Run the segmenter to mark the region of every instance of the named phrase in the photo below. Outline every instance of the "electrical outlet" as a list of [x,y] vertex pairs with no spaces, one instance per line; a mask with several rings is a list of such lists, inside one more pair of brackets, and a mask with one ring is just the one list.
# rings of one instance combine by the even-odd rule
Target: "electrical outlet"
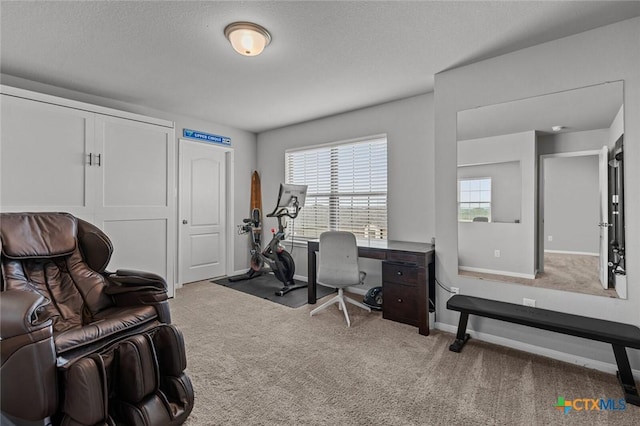
[[550,242],[553,241],[553,236],[549,235],[548,237],[548,241]]
[[535,307],[536,300],[535,299],[523,298],[523,304],[524,306]]
[[501,254],[500,250],[494,250],[494,255],[496,258],[500,258]]
[[450,292],[449,297],[451,297],[455,294],[459,294],[459,288],[455,287],[451,287],[450,289],[451,293]]

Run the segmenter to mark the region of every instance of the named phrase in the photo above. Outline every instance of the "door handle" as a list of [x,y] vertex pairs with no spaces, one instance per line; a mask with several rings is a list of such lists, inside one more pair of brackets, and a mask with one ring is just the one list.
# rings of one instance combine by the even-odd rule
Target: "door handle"
[[183,219],[182,222],[182,224],[186,225],[187,223],[188,225],[188,221],[185,219]]

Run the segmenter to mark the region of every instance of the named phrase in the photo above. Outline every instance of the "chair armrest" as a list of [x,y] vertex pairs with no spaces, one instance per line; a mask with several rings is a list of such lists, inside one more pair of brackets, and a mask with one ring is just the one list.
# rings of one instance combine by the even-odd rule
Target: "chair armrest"
[[49,302],[46,298],[35,292],[16,290],[8,290],[0,293],[0,316],[1,320],[0,331],[0,373],[2,377],[0,389],[0,403],[3,413],[25,420],[36,421],[53,415],[56,410],[58,399],[57,389],[56,358],[54,346],[52,319],[43,319],[38,318],[39,308]]
[[168,303],[167,285],[165,280],[161,277],[152,273],[129,270],[117,270],[115,274],[110,274],[106,276],[110,284],[105,288],[104,292],[112,297],[116,306],[126,306],[149,305],[154,306],[158,314],[158,318],[165,323],[171,323],[171,318]]
[[0,293],[0,311],[1,315],[0,338],[3,340],[20,335],[28,334],[34,332],[43,328],[51,326],[53,320],[49,319],[42,320],[38,318],[39,308],[50,302],[39,293],[17,290],[9,290]]
[[105,289],[105,293],[113,296],[118,294],[141,291],[145,291],[155,293],[166,293],[167,289],[166,281],[158,275],[152,273],[132,270],[119,269],[114,273],[106,275],[110,283]]

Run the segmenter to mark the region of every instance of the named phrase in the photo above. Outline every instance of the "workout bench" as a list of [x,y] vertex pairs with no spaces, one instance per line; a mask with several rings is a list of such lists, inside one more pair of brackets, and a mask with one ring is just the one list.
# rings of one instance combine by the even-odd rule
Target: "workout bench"
[[469,314],[485,317],[565,334],[608,343],[612,345],[618,369],[617,376],[623,389],[625,401],[636,406],[640,406],[640,397],[636,387],[626,351],[627,347],[640,349],[640,328],[632,325],[525,306],[464,295],[454,295],[447,301],[447,309],[460,312],[460,316],[456,339],[449,349],[455,352],[460,352],[470,337],[466,332]]

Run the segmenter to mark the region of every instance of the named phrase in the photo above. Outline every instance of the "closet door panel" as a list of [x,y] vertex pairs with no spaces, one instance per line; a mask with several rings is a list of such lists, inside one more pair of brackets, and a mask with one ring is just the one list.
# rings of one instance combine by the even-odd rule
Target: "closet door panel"
[[104,122],[104,138],[105,142],[102,153],[104,182],[103,187],[103,206],[108,207],[122,206],[137,207],[168,207],[168,178],[167,171],[169,152],[169,144],[168,135],[165,128],[144,124],[129,120],[110,120]]
[[166,243],[160,244],[153,242],[166,242],[168,235],[168,227],[167,220],[161,219],[108,220],[103,221],[103,229],[114,245],[114,252],[108,268],[111,272],[120,269],[132,269],[156,273],[166,278],[166,272],[168,256]]
[[1,98],[1,172],[0,205],[3,211],[33,211],[56,210],[67,211],[82,217],[90,217],[91,193],[88,189],[91,184],[91,175],[88,166],[88,156],[93,146],[93,113],[3,94]]
[[173,128],[110,116],[96,114],[95,129],[96,150],[100,155],[100,171],[97,177],[95,213],[97,223],[114,242],[114,255],[108,269],[129,268],[153,272],[167,279],[170,295],[173,295],[176,249],[175,154],[175,140]]

